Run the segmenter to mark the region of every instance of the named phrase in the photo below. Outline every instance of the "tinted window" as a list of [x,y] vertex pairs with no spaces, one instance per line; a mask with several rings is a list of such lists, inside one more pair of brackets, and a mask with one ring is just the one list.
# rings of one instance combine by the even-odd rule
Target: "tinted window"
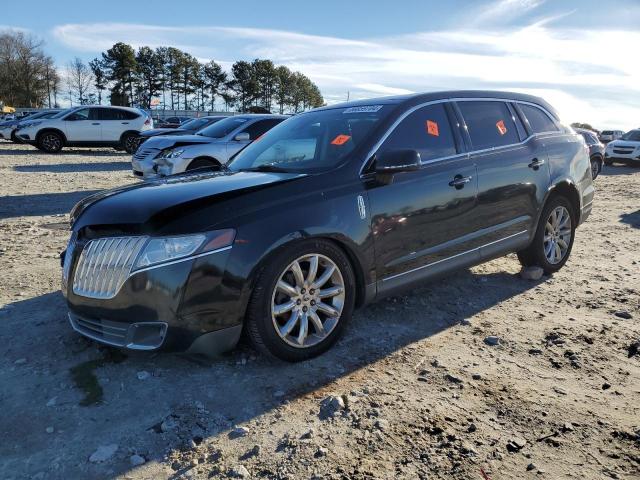
[[585,140],[588,145],[593,145],[598,143],[598,142],[594,135],[591,134],[587,132],[579,132]]
[[515,122],[507,106],[504,102],[494,101],[471,101],[469,102],[459,102],[459,106],[467,126],[474,150],[479,150],[518,143],[520,142],[517,132]]
[[193,119],[186,122],[181,125],[179,129],[182,130],[191,130],[196,131],[212,123],[210,119],[199,118],[201,119]]
[[247,118],[237,117],[228,117],[199,131],[197,134],[213,138],[223,138],[249,120]]
[[276,125],[282,121],[282,119],[270,119],[264,120],[257,121],[252,124],[242,131],[250,134],[250,140],[255,140],[261,136]]
[[530,105],[520,104],[519,105],[527,120],[531,129],[535,133],[559,131],[559,129],[551,118],[541,109]]
[[80,109],[75,111],[65,118],[65,120],[88,120],[89,118],[90,113],[90,109],[86,108],[82,109]]
[[423,161],[431,159],[446,157],[457,153],[451,128],[445,108],[443,104],[434,104],[419,109],[412,113],[397,126],[381,147],[381,151],[401,149],[413,149],[419,151]]

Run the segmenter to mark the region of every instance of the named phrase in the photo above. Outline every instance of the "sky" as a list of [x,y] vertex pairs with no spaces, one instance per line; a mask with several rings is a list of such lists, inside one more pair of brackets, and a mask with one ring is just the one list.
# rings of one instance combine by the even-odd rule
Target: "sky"
[[28,12],[21,3],[9,2],[0,18],[0,29],[24,30],[45,41],[45,49],[61,67],[77,56],[88,62],[119,40],[136,46],[176,46],[204,61],[213,59],[227,68],[235,61],[267,58],[308,75],[320,88],[327,103],[407,93],[459,89],[510,90],[542,96],[556,108],[565,122],[584,121],[599,129],[616,128],[626,130],[640,126],[640,0],[402,0],[394,2],[377,0],[268,1],[192,0],[182,2],[159,0],[151,2],[109,0],[108,7],[84,0],[30,0]]

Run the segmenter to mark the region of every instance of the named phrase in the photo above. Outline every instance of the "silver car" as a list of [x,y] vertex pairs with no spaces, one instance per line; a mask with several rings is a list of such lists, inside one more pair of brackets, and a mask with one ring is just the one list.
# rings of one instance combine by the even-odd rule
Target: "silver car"
[[151,138],[141,145],[132,158],[132,169],[135,176],[144,178],[145,180],[179,173],[200,168],[212,167],[226,164],[230,158],[250,143],[287,118],[283,115],[259,114],[246,114],[226,118],[215,123],[193,135],[173,136],[163,136]]

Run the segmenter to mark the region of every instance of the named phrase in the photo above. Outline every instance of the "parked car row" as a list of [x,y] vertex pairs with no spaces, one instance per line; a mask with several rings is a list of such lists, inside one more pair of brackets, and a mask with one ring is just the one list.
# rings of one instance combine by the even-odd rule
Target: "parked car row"
[[51,118],[61,112],[60,108],[51,110],[41,111],[17,119],[5,121],[0,123],[0,139],[10,140],[15,143],[20,143],[20,141],[16,134],[17,131],[25,126],[29,122],[39,119],[46,119]]
[[602,170],[605,152],[605,145],[601,143],[596,133],[585,129],[575,128],[576,132],[580,134],[584,138],[585,142],[589,149],[592,177],[594,180]]
[[142,144],[133,165],[144,175],[152,163],[159,174],[186,170],[203,155],[221,165],[216,171],[174,175],[95,194],[80,201],[71,212],[71,238],[62,257],[62,290],[66,298],[71,326],[79,333],[107,345],[138,350],[176,349],[212,354],[233,348],[243,331],[260,351],[288,361],[304,360],[328,350],[342,334],[355,309],[421,281],[514,252],[525,267],[541,267],[548,275],[561,269],[569,258],[578,226],[590,215],[594,194],[590,160],[584,139],[560,122],[554,108],[537,96],[489,91],[459,91],[389,97],[328,106],[286,118],[272,115],[241,115],[220,120],[194,135],[153,137]]

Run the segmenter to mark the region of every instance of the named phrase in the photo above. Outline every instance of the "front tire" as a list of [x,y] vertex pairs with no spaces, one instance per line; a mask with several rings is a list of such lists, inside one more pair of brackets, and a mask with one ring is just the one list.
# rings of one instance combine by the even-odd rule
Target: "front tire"
[[518,258],[524,267],[536,266],[541,267],[547,275],[556,272],[562,268],[568,259],[572,249],[577,221],[575,212],[570,202],[564,197],[560,195],[554,195],[546,203],[539,221],[533,241],[527,249],[518,252]]
[[59,133],[53,132],[45,132],[38,137],[37,143],[38,148],[43,151],[47,153],[57,153],[61,151],[64,145],[64,141],[62,137]]
[[338,339],[352,315],[355,303],[355,277],[350,262],[341,249],[331,242],[324,240],[309,240],[281,249],[260,271],[247,309],[246,322],[246,332],[257,349],[263,353],[290,362],[302,361],[319,355],[329,349]]

